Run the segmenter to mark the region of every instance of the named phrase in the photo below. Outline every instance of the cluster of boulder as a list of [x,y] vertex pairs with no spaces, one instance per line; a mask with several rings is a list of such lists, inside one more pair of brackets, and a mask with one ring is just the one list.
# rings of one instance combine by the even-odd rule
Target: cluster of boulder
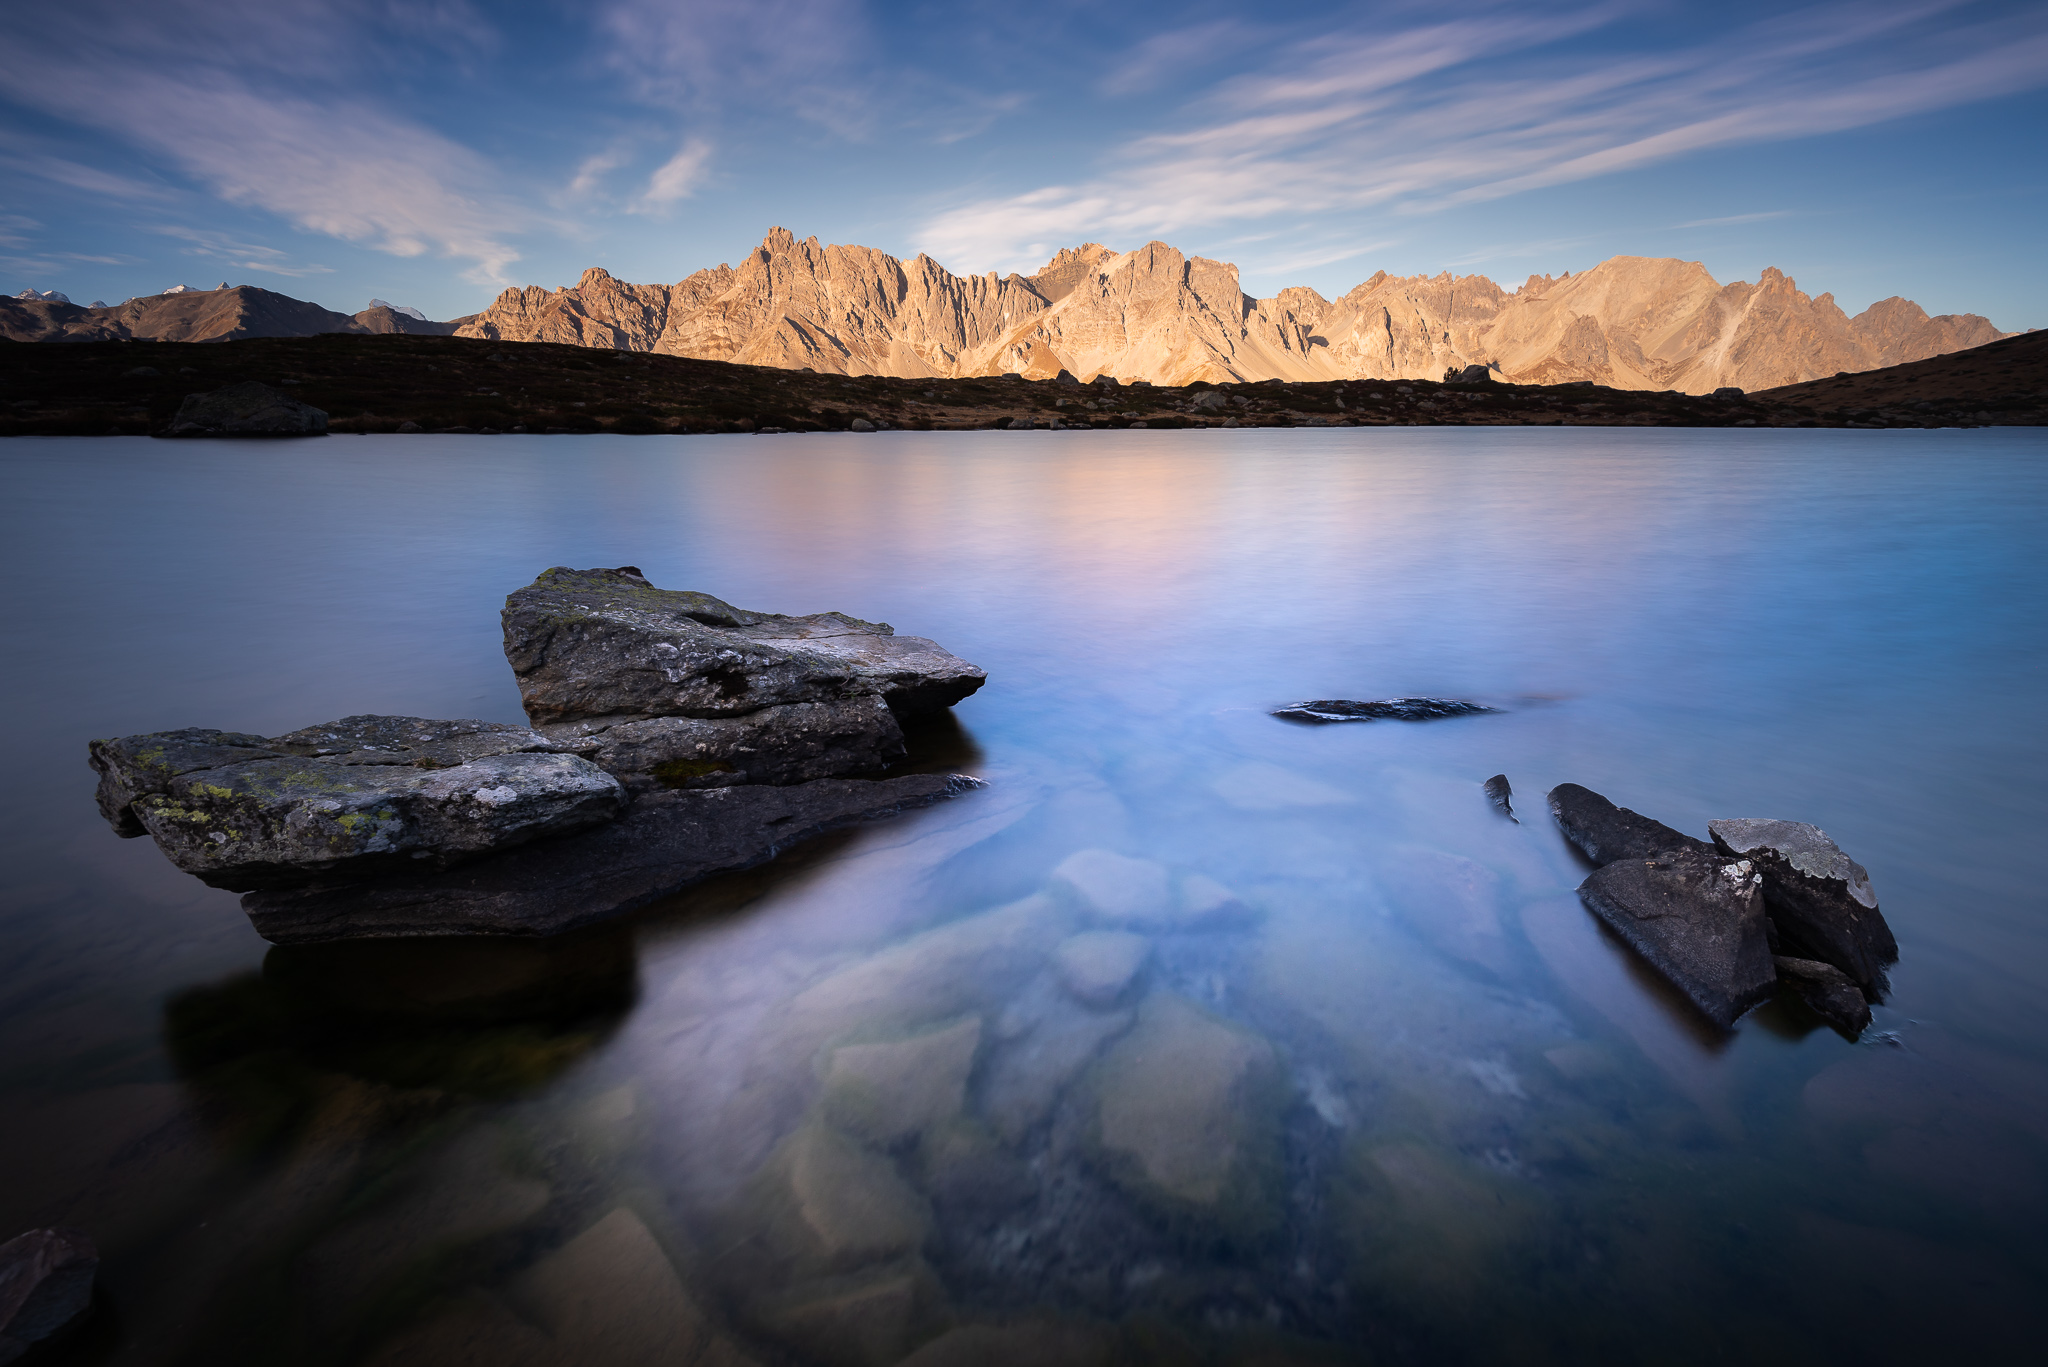
[[1787,985],[1828,1022],[1854,1036],[1870,1024],[1870,1005],[1887,989],[1885,970],[1898,956],[1897,944],[1877,905],[1867,872],[1812,824],[1772,819],[1722,819],[1709,822],[1710,843],[1684,834],[1575,784],[1563,784],[1548,793],[1549,807],[1562,831],[1598,868],[1578,889],[1585,904],[1722,1029]]
[[378,936],[558,933],[649,902],[716,872],[752,866],[821,831],[905,812],[982,786],[959,774],[873,778],[906,754],[901,719],[945,709],[981,687],[985,673],[929,641],[834,612],[798,617],[744,611],[704,593],[655,589],[635,567],[591,570],[551,569],[506,600],[503,639],[531,725],[363,715],[270,738],[201,728],[91,742],[101,812],[121,836],[150,835],[175,865],[211,885],[245,893],[243,904],[261,934],[279,944]]

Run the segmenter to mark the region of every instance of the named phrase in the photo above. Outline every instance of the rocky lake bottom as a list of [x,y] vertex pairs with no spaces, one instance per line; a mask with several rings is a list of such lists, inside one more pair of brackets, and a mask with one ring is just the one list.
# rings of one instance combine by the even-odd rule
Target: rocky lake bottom
[[[2048,1265],[2048,921],[2031,855],[2045,816],[2048,445],[2036,432],[1445,429],[756,437],[339,438],[288,445],[23,437],[0,451],[0,545],[13,591],[15,752],[0,900],[0,1240],[42,1225],[86,1231],[103,1259],[94,1314],[50,1359],[91,1363],[552,1364],[1907,1362],[2039,1342]],[[910,736],[912,768],[977,775],[989,787],[890,823],[836,833],[613,922],[557,938],[265,945],[236,904],[100,821],[86,741],[190,725],[280,734],[354,713],[522,721],[498,641],[503,596],[549,566],[624,566],[750,608],[886,620],[987,669],[986,687]],[[1575,891],[1592,867],[1558,832],[1542,795],[1569,781],[1700,838],[1719,817],[1811,821],[1866,868],[1900,948],[1888,995],[1855,1041],[1783,995],[1717,1032],[1586,911]],[[1305,726],[1269,714],[1306,699],[1470,698],[1494,713]],[[1497,772],[1511,779],[1516,824],[1481,789]]]

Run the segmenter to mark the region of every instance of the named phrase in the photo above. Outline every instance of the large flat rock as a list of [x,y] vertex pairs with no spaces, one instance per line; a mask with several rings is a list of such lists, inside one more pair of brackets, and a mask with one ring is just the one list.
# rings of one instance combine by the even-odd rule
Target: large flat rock
[[1749,863],[1692,848],[1662,850],[1651,857],[1619,859],[1595,871],[1579,888],[1584,903],[1716,1024],[1724,1029],[1775,991],[1776,971],[1768,943],[1761,880]]
[[986,680],[983,671],[922,638],[896,636],[892,627],[832,612],[796,617],[750,612],[703,593],[654,589],[636,568],[577,570],[557,566],[509,596],[502,616],[506,656],[516,674],[528,716],[537,724],[612,718],[740,716],[770,706],[880,695],[899,715],[942,709],[973,693]]
[[1827,834],[1811,824],[1773,819],[1718,819],[1708,824],[1716,846],[1732,857],[1750,860],[1762,876],[1767,908],[1786,953],[1835,966],[1867,993],[1883,989],[1886,967],[1898,958],[1898,945],[1880,910],[1866,870],[1843,852]]
[[186,730],[92,742],[89,758],[100,775],[100,809],[123,836],[147,831],[176,866],[213,886],[239,891],[287,887],[325,879],[382,876],[418,867],[443,868],[531,841],[609,821],[625,807],[626,793],[611,775],[522,727],[393,717],[356,717],[269,740],[235,733]]
[[916,775],[877,781],[827,779],[794,786],[748,786],[650,793],[633,802],[622,817],[602,827],[524,847],[459,869],[250,894],[242,902],[259,933],[276,943],[304,943],[353,938],[461,935],[551,935],[592,923],[646,904],[714,874],[759,865],[801,841],[829,830],[903,814],[983,787],[980,781],[960,775]]

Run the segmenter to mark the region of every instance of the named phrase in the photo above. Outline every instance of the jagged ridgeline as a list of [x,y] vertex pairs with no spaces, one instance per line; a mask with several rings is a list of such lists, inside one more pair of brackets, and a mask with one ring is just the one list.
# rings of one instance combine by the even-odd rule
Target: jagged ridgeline
[[1032,276],[956,276],[923,254],[904,261],[872,248],[824,245],[777,228],[742,262],[699,271],[674,285],[629,285],[594,267],[574,287],[509,289],[456,335],[508,341],[541,341],[834,373],[946,378],[1015,373],[1046,380],[1064,369],[1085,380],[1103,374],[1162,385],[1259,380],[1438,379],[1451,367],[1488,365],[1500,379],[1546,385],[1583,379],[1618,388],[1706,393],[1730,384],[1751,391],[1946,354],[2006,336],[1976,314],[1930,317],[1912,301],[1891,297],[1850,318],[1828,294],[1810,297],[1774,268],[1755,283],[1718,284],[1698,262],[1618,256],[1578,275],[1534,276],[1510,292],[1483,276],[1374,276],[1333,302],[1302,286],[1259,300],[1241,291],[1237,267],[1154,242],[1124,254],[1095,243],[1065,250]]
[[1063,250],[1035,274],[956,276],[922,253],[906,261],[869,247],[824,245],[777,228],[739,264],[700,270],[675,284],[629,284],[593,267],[573,287],[507,289],[481,314],[437,323],[379,306],[351,316],[253,287],[172,293],[94,309],[44,297],[0,299],[0,336],[15,341],[213,341],[336,333],[427,333],[512,342],[544,342],[826,373],[920,379],[1018,374],[1032,379],[1113,377],[1156,384],[1439,378],[1477,364],[1502,380],[1536,385],[1586,381],[1618,389],[1706,394],[1728,385],[1752,392],[1945,355],[2007,337],[1977,314],[1929,316],[1916,304],[1894,296],[1850,318],[1827,293],[1811,298],[1775,268],[1755,283],[1718,284],[1698,262],[1618,256],[1578,275],[1533,276],[1511,291],[1482,276],[1391,277],[1380,271],[1335,301],[1299,286],[1262,300],[1243,293],[1237,267],[1153,242],[1123,254],[1096,243]]

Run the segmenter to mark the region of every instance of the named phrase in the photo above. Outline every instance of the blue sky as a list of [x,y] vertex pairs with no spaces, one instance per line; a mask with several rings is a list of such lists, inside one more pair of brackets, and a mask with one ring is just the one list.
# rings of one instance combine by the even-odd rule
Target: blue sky
[[490,4],[461,0],[67,0],[0,7],[0,284],[112,301],[178,284],[252,283],[353,312],[374,295],[442,318],[478,310],[507,284],[565,285],[592,264],[634,281],[667,281],[745,254],[771,226],[908,255],[923,249],[953,271],[1032,270],[1060,247],[1093,240],[1126,250],[1153,238],[1239,264],[1253,294],[1301,283],[1335,296],[1376,271],[1485,273],[1507,285],[1625,253],[1701,260],[1723,282],[1777,266],[1853,311],[1897,292],[1936,312],[1980,312],[2004,329],[2047,325],[2048,4],[1962,2],[1455,4],[891,4],[841,0],[608,0]]

